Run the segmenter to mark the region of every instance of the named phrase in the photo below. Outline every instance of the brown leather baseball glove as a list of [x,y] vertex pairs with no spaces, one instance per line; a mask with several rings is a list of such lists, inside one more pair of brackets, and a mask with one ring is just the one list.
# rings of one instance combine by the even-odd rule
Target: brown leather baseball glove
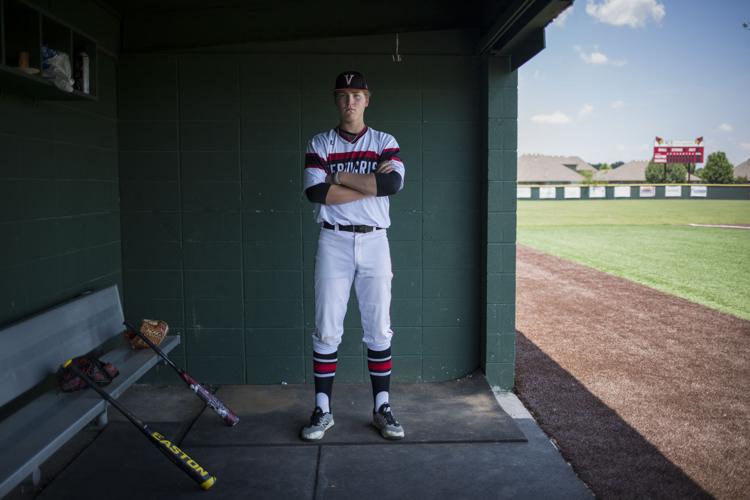
[[[159,320],[144,319],[140,327],[140,333],[157,345],[159,345],[167,335],[169,329],[168,325],[165,321]],[[126,339],[130,342],[132,349],[144,349],[150,347],[143,340],[134,333],[127,329],[124,333]]]

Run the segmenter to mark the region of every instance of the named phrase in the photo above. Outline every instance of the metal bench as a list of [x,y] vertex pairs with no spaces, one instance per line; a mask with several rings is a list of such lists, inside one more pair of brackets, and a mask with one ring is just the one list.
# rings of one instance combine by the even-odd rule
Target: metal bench
[[[49,384],[52,376],[64,361],[107,345],[117,345],[100,358],[116,365],[120,373],[106,389],[114,397],[118,397],[160,360],[151,349],[133,351],[126,342],[113,340],[123,331],[123,314],[118,289],[114,286],[82,296],[0,330],[0,404],[8,415],[0,423],[0,499],[27,478],[36,486],[41,478],[40,465],[78,432],[95,419],[102,426],[107,424],[107,403],[91,390],[64,393],[57,389],[38,390]],[[160,347],[168,353],[180,343],[180,337],[176,335],[165,338]],[[40,394],[30,397],[35,388]],[[19,405],[15,398],[26,402]]]

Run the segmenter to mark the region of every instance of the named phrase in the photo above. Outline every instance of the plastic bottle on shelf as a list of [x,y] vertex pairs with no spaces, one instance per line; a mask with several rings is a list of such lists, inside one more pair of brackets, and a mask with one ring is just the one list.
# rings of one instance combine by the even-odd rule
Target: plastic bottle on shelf
[[88,94],[90,93],[90,58],[86,52],[78,52],[77,54],[75,68],[75,89],[81,92]]

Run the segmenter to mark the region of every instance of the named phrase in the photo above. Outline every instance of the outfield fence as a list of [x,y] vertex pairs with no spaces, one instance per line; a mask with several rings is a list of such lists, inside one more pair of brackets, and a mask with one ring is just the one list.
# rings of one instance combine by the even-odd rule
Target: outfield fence
[[621,184],[593,185],[524,185],[518,184],[517,189],[517,198],[532,200],[570,200],[593,199],[704,199],[727,200],[750,200],[750,184],[721,185],[715,184]]

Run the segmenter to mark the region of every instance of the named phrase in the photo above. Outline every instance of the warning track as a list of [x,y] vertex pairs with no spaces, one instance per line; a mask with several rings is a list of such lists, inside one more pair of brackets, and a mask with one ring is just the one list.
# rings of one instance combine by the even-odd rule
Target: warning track
[[750,491],[750,390],[750,322],[693,303],[614,276],[519,245],[517,265],[517,353],[516,386],[519,395],[549,435],[553,436],[565,457],[598,497],[606,498],[709,498],[740,498]]

